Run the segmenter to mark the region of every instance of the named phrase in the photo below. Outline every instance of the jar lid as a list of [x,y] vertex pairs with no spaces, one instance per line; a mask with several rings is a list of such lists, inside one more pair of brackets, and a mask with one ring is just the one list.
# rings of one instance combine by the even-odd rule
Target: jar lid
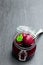
[[[29,47],[26,47],[26,48],[25,47],[21,47],[19,44],[18,45],[16,41],[17,41],[19,42],[23,40],[22,33],[31,34],[33,37],[34,38],[34,36],[33,33],[31,33],[32,32],[29,28],[28,26],[19,26],[19,27],[17,27],[17,29],[16,29],[16,35],[14,36],[14,39],[16,39],[16,41],[14,41],[15,46],[19,49],[21,49],[21,50],[30,50],[35,47],[36,44],[35,43]],[[21,33],[21,34],[20,33]],[[19,35],[20,34],[20,35]],[[19,36],[18,35],[19,35]],[[18,37],[17,36],[18,36]],[[17,38],[16,38],[17,37]],[[35,40],[35,39],[34,40]]]

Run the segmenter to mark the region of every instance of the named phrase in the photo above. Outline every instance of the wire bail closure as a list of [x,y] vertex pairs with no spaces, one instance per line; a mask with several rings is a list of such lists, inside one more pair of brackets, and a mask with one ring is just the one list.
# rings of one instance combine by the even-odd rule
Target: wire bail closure
[[[27,54],[26,50],[21,50],[19,53],[19,60],[22,61],[26,61],[27,55]],[[23,59],[22,57],[23,54]]]

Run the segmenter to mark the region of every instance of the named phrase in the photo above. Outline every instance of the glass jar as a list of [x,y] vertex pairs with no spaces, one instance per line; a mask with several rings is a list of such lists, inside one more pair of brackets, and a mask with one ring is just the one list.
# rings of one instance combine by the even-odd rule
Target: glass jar
[[36,42],[35,37],[33,33],[29,28],[28,26],[19,26],[18,28],[17,26],[16,32],[14,36],[14,38],[12,46],[12,52],[13,56],[15,56],[18,60],[22,61],[26,61],[30,59],[34,56],[36,48],[36,45],[35,40]]

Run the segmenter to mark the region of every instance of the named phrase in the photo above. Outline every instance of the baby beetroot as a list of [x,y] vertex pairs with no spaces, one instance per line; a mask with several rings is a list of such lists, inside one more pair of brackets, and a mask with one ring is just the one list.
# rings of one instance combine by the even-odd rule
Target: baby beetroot
[[23,34],[23,39],[24,45],[29,45],[27,46],[32,45],[35,43],[35,40],[32,35],[28,34],[23,33],[25,34]]

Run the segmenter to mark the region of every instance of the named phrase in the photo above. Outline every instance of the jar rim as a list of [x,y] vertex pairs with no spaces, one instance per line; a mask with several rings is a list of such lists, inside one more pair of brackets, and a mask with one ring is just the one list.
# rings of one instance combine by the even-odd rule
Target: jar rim
[[[15,46],[19,49],[22,50],[30,50],[35,47],[36,44],[35,43],[30,47],[27,48],[23,47],[22,47],[15,42],[17,41],[13,41]],[[16,36],[21,33],[19,32],[20,33],[17,32],[14,37],[15,40],[16,38]],[[34,35],[32,35],[33,37],[34,39]],[[23,33],[25,32],[20,32]]]

